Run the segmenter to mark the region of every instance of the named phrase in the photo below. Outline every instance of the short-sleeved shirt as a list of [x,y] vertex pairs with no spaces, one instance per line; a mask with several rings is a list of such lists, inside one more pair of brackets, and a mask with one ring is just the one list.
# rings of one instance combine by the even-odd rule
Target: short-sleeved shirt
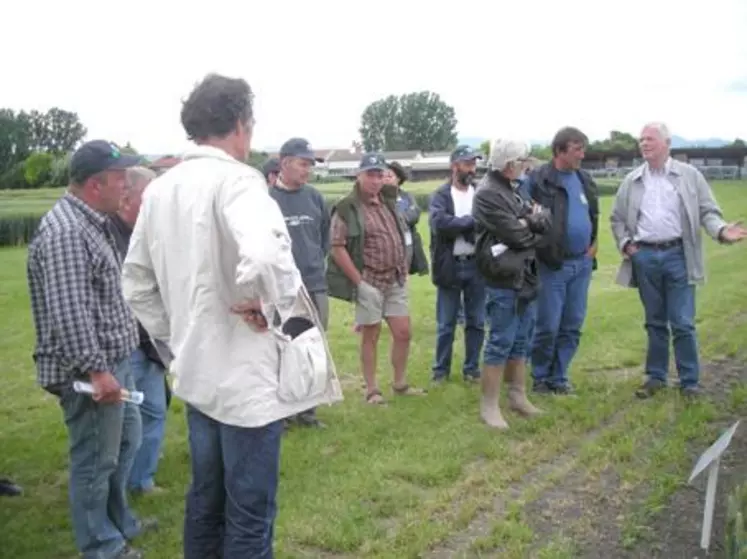
[[[363,269],[361,273],[364,281],[379,289],[386,289],[397,283],[403,285],[407,277],[406,262],[406,252],[395,215],[380,199],[376,199],[369,203],[362,204],[364,223]],[[346,246],[348,231],[347,225],[335,212],[331,224],[331,246]]]

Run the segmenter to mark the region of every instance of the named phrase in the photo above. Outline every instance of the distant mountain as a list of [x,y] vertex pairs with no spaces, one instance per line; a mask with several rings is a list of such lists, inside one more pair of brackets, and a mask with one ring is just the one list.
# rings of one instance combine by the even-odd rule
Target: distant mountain
[[732,141],[714,138],[690,140],[674,135],[676,136],[672,136],[671,147],[674,148],[702,147],[711,148],[722,147],[731,144]]

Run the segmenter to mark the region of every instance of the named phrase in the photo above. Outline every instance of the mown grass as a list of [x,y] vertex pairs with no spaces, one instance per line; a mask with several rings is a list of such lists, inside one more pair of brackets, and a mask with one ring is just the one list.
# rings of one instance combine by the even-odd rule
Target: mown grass
[[[397,400],[386,409],[364,406],[360,386],[356,335],[351,333],[353,309],[333,301],[330,340],[347,393],[344,403],[318,411],[328,427],[327,431],[291,431],[284,441],[276,549],[278,557],[429,557],[484,515],[488,518],[487,536],[460,543],[448,557],[472,556],[525,557],[531,549],[539,557],[574,557],[574,544],[558,529],[544,534],[531,507],[551,486],[561,489],[569,480],[551,467],[561,456],[572,460],[566,466],[599,497],[606,489],[590,484],[611,467],[624,482],[621,497],[636,495],[636,487],[655,487],[619,518],[626,544],[646,536],[645,522],[679,486],[691,462],[687,444],[712,436],[711,421],[727,413],[747,412],[744,387],[735,388],[729,400],[704,402],[686,409],[673,393],[642,404],[633,398],[645,345],[641,308],[636,293],[613,285],[618,258],[608,231],[607,220],[611,199],[603,200],[599,271],[595,274],[582,344],[571,374],[579,397],[536,399],[550,413],[532,422],[508,414],[511,430],[500,434],[484,429],[477,420],[478,389],[456,381],[432,390],[426,399]],[[66,468],[66,436],[58,404],[35,386],[31,353],[33,339],[25,280],[25,250],[4,249],[0,251],[0,365],[3,370],[3,398],[0,407],[0,474],[14,477],[27,491],[23,498],[3,500],[0,510],[0,548],[4,557],[48,559],[75,555],[67,507]],[[725,247],[706,241],[709,283],[697,292],[698,322],[703,358],[736,354],[747,334],[747,299],[742,288],[747,270],[747,245]],[[182,403],[176,400],[170,409],[167,439],[157,481],[168,493],[135,502],[140,514],[160,517],[162,530],[140,542],[150,558],[180,558],[184,493],[189,482],[188,451]],[[409,369],[412,382],[427,384],[435,342],[435,291],[427,277],[414,277],[410,287],[414,334]],[[747,217],[747,183],[718,184],[715,191],[730,219]],[[385,336],[379,356],[381,383],[387,387],[390,379]],[[457,341],[454,368],[458,373],[462,354],[461,336]],[[497,497],[510,496],[502,510],[495,512]],[[551,465],[548,475],[536,475],[541,464]]]

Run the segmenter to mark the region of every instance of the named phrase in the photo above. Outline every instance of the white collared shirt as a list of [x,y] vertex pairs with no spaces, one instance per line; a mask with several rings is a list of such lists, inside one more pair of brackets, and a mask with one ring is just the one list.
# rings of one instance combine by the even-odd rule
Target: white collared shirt
[[[475,191],[475,187],[471,185],[463,190],[453,186],[451,188],[451,195],[454,205],[454,217],[460,217],[466,216],[472,214],[472,208]],[[460,235],[455,240],[453,250],[454,256],[465,256],[474,254],[475,248],[473,244],[465,240],[464,236]]]
[[644,190],[636,232],[635,240],[655,243],[674,240],[682,237],[682,202],[674,184],[670,178],[671,166],[671,157],[666,162],[663,170],[652,170],[646,163],[642,175]]

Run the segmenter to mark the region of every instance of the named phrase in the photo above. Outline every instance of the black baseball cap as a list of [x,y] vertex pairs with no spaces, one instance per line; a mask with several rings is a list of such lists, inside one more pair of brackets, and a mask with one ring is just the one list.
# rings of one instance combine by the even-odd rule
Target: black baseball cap
[[303,138],[291,138],[282,145],[279,154],[280,158],[289,157],[297,157],[314,162],[323,162],[323,159],[316,157],[308,141]]
[[393,161],[388,163],[389,169],[395,174],[401,185],[408,180],[408,175],[405,169],[398,161]]
[[70,163],[70,176],[75,183],[80,184],[95,174],[109,170],[121,170],[136,166],[142,162],[142,158],[139,156],[121,153],[120,149],[113,143],[103,140],[93,140],[83,144],[72,155]]
[[382,154],[378,153],[365,153],[361,159],[358,172],[365,172],[371,170],[379,170],[384,171],[390,169]]
[[471,147],[467,145],[458,145],[455,149],[450,156],[450,162],[453,163],[460,161],[472,161],[478,159],[482,159],[482,154]]
[[272,159],[267,160],[262,167],[262,173],[267,180],[268,176],[273,173],[278,175],[280,171],[280,163],[279,159],[275,158],[270,158]]

